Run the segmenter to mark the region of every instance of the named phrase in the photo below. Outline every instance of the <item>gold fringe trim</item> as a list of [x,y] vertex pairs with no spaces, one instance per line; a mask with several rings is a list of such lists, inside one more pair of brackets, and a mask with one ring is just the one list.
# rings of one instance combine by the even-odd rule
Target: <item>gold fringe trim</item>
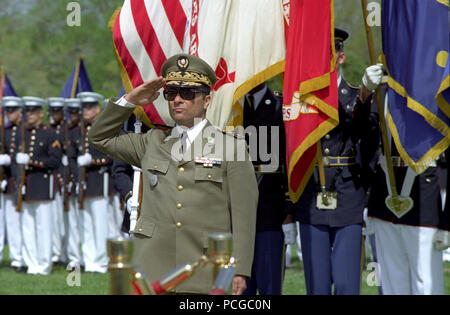
[[447,75],[442,81],[435,98],[438,105],[438,106],[445,115],[450,118],[450,103],[445,99],[441,93],[445,90],[450,88],[450,75]]
[[407,162],[408,166],[410,166],[417,174],[421,174],[427,169],[430,164],[438,158],[440,154],[444,152],[450,144],[450,133],[435,145],[417,162],[411,159],[408,154],[403,147],[399,137],[397,128],[391,116],[388,107],[387,114],[387,119],[390,130],[397,149],[402,159]]
[[[338,122],[334,119],[330,118],[319,125],[319,127],[309,134],[296,150],[292,154],[289,162],[288,169],[288,182],[291,183],[291,176],[295,166],[301,157],[311,146],[316,144],[321,138],[331,130],[337,126]],[[302,178],[301,184],[296,191],[292,190],[289,184],[289,195],[291,199],[294,203],[298,201],[309,179],[306,173],[303,179]],[[315,167],[315,163],[314,163],[308,167],[313,169]],[[313,173],[311,169],[309,176]]]
[[243,109],[238,100],[246,94],[255,87],[280,73],[284,72],[285,66],[285,60],[283,59],[260,72],[255,75],[243,83],[235,90],[233,100],[233,104],[231,114],[231,118],[227,125],[228,127],[232,126],[234,127],[238,126],[243,125]]
[[424,117],[424,118],[432,127],[436,129],[440,132],[445,136],[450,138],[450,127],[438,117],[432,113],[424,106],[409,96],[405,88],[391,77],[388,77],[388,85],[396,92],[401,96],[407,99],[407,107],[412,110]]

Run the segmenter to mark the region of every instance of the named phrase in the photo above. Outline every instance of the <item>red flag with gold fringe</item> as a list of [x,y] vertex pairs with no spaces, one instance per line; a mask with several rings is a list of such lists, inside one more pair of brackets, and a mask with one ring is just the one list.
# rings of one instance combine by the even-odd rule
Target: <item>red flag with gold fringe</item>
[[285,72],[284,81],[283,117],[286,131],[286,149],[289,190],[289,195],[292,202],[297,202],[311,176],[317,161],[317,141],[337,125],[339,121],[338,114],[338,102],[337,81],[334,42],[333,0],[306,0],[302,1],[290,1]]

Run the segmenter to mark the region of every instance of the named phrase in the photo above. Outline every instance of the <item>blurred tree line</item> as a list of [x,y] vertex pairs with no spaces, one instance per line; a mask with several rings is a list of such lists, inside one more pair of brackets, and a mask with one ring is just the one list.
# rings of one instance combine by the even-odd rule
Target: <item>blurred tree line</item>
[[[114,52],[111,32],[108,28],[108,23],[114,11],[123,4],[123,0],[82,0],[76,1],[81,7],[81,26],[67,26],[67,17],[72,12],[67,10],[67,5],[74,1],[34,0],[0,0],[0,64],[5,66],[8,75],[19,96],[29,95],[43,97],[59,96],[66,81],[74,68],[79,56],[83,54],[85,64],[92,84],[95,91],[108,97],[117,96],[122,85]],[[335,25],[348,31],[351,35],[345,44],[347,60],[344,66],[344,75],[350,83],[359,84],[364,70],[369,64],[368,52],[360,0],[335,0]],[[380,27],[372,27],[378,56],[381,46]],[[381,0],[368,0],[368,2],[381,2]]]

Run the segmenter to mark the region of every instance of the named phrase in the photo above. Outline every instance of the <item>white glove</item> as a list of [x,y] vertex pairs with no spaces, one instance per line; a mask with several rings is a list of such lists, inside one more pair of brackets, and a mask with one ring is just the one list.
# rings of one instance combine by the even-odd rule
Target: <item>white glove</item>
[[63,166],[68,166],[68,159],[67,155],[63,155],[62,158],[61,162]]
[[11,159],[9,155],[7,154],[0,154],[0,166],[9,166],[11,163]]
[[284,235],[284,240],[285,244],[291,245],[296,243],[297,231],[296,224],[294,223],[287,223],[289,224],[284,224],[283,223],[282,228]]
[[28,154],[24,153],[17,153],[16,158],[16,163],[19,164],[24,165],[28,165],[30,158],[30,156]]
[[438,230],[435,235],[433,241],[435,250],[442,251],[450,247],[450,232],[445,230]]
[[128,198],[128,199],[126,203],[126,208],[128,213],[131,214],[132,208],[131,209],[132,205],[132,201],[131,203],[132,197]]
[[77,163],[79,167],[82,167],[90,165],[92,158],[91,154],[87,153],[86,153],[82,155],[77,157]]
[[1,181],[1,191],[4,192],[6,191],[6,186],[7,188],[8,183],[6,179],[5,179]]
[[383,66],[380,62],[379,64],[370,66],[366,69],[364,74],[362,80],[363,85],[369,90],[372,91],[376,89],[380,83],[383,75]]

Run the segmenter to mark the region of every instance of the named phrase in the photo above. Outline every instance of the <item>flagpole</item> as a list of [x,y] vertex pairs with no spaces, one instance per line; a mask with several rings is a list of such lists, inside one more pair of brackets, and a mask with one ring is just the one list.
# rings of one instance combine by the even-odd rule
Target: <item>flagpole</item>
[[[380,88],[377,86],[376,93],[376,99],[378,107],[379,118],[381,131],[382,141],[384,152],[386,158],[389,181],[391,187],[391,191],[394,202],[397,209],[398,203],[398,195],[394,173],[391,154],[389,144],[387,133],[386,122],[384,112],[384,105],[381,98]],[[370,60],[371,64],[374,65],[376,64],[376,60],[373,43],[373,39],[370,26],[367,23],[367,18],[368,14],[366,9],[367,7],[367,0],[361,0],[364,22],[367,38]]]
[[78,83],[79,74],[82,58],[83,60],[83,56],[81,55],[78,60],[76,67],[76,69],[73,83],[71,93],[71,98],[75,98],[76,90]]

